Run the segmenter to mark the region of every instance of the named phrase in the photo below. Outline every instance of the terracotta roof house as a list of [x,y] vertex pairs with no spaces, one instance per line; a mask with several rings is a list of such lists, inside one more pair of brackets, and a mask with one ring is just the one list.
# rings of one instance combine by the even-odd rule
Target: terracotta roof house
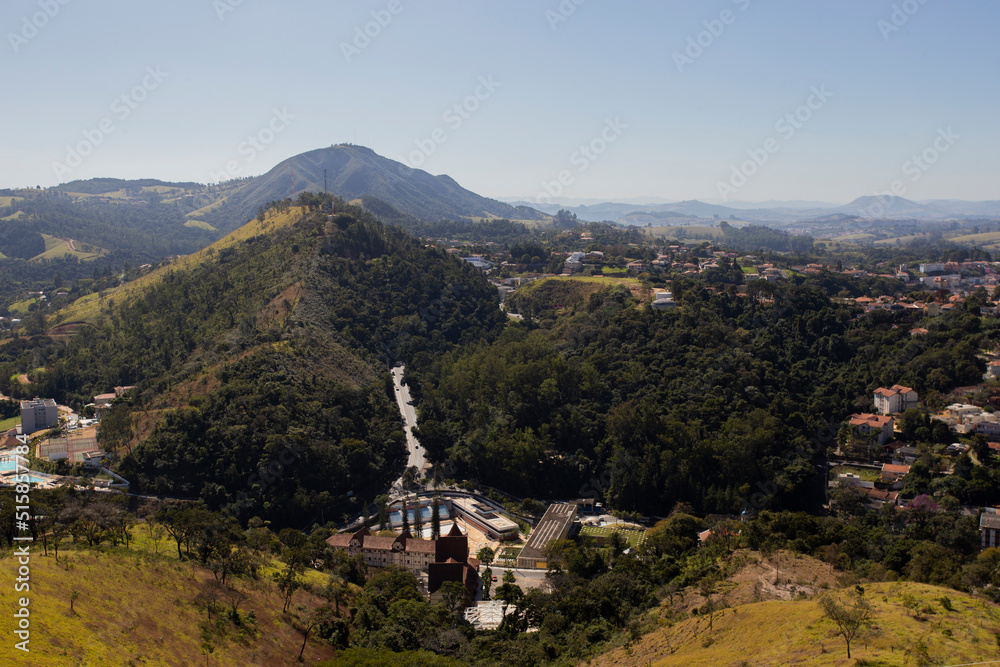
[[909,408],[916,407],[918,403],[918,394],[914,389],[895,384],[892,388],[879,388],[874,391],[874,402],[877,414],[886,415],[900,413]]

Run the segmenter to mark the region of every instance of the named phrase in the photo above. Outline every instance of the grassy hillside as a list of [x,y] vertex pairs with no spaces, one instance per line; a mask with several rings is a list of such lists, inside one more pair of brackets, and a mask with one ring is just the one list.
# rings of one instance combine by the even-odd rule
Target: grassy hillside
[[564,313],[569,313],[585,308],[591,295],[617,285],[623,285],[635,296],[640,298],[644,297],[644,290],[640,282],[632,278],[575,276],[573,277],[554,277],[535,281],[524,286],[510,297],[510,303],[521,314],[539,315],[549,311]]
[[865,586],[865,596],[876,609],[877,634],[866,642],[857,640],[852,646],[852,658],[847,660],[844,641],[824,614],[817,599],[752,603],[717,611],[710,627],[708,616],[695,617],[672,625],[661,618],[662,628],[644,636],[630,646],[619,648],[588,663],[594,667],[738,667],[855,665],[884,666],[959,664],[999,660],[1000,607],[949,589],[913,583],[884,583]]
[[92,261],[102,256],[107,251],[85,244],[77,243],[70,239],[59,238],[43,233],[42,236],[45,241],[46,248],[45,252],[33,258],[33,261],[55,259],[63,257],[74,257],[82,261]]
[[[173,543],[162,539],[155,544],[139,534],[143,529],[136,529],[137,540],[130,549],[109,547],[99,550],[61,550],[58,564],[50,548],[48,557],[43,556],[40,544],[33,547],[30,592],[31,628],[30,655],[13,649],[13,639],[0,644],[0,664],[38,667],[90,665],[212,665],[292,665],[303,642],[302,634],[292,626],[292,614],[281,614],[282,601],[275,585],[265,577],[257,581],[241,580],[238,585],[248,598],[238,606],[242,621],[238,625],[225,615],[226,599],[220,599],[211,619],[197,595],[215,579],[210,571],[196,564],[177,561]],[[310,640],[304,651],[305,665],[329,658],[335,653],[328,644]],[[0,578],[13,582],[18,565],[14,558],[0,559]],[[306,608],[318,607],[322,600],[305,591],[296,592],[293,602]],[[12,609],[14,592],[9,585],[3,593],[4,609]],[[8,638],[13,625],[9,617],[0,624]],[[70,610],[72,594],[78,595]]]
[[208,230],[209,231],[216,231],[216,228],[208,223],[198,220],[192,219],[185,222],[184,225],[186,227],[190,227]]
[[113,299],[119,302],[127,302],[144,293],[151,287],[160,283],[165,275],[181,271],[187,271],[204,265],[215,257],[217,253],[226,248],[232,248],[250,238],[289,227],[302,217],[304,211],[299,207],[292,207],[283,212],[270,211],[263,222],[254,219],[230,234],[203,249],[174,261],[135,280],[100,294],[90,294],[80,299],[60,314],[65,321],[79,321],[95,322],[100,312],[101,301]]

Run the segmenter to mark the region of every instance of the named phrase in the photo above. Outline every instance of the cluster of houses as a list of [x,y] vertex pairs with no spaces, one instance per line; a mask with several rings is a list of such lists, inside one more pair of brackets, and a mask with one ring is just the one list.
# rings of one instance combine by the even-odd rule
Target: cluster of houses
[[[875,389],[873,397],[876,413],[853,414],[848,421],[851,431],[856,435],[878,445],[876,451],[882,461],[875,480],[866,480],[856,473],[843,473],[830,482],[832,486],[859,488],[867,497],[868,504],[876,507],[888,503],[896,506],[900,503],[899,494],[912,465],[920,458],[920,451],[908,443],[894,439],[894,417],[919,404],[919,395],[914,389],[899,385]],[[989,409],[965,403],[954,403],[932,417],[946,423],[953,432],[964,435],[981,434],[993,442],[988,443],[991,449],[1000,452],[1000,417]],[[987,508],[980,518],[980,529],[983,549],[1000,547],[1000,508]],[[955,442],[946,448],[947,455],[957,456],[969,451],[969,445]],[[878,464],[865,464],[874,469]]]
[[990,439],[1000,439],[1000,419],[995,413],[975,405],[960,403],[955,403],[948,406],[941,412],[933,415],[934,418],[947,424],[953,432],[964,435],[979,433]]

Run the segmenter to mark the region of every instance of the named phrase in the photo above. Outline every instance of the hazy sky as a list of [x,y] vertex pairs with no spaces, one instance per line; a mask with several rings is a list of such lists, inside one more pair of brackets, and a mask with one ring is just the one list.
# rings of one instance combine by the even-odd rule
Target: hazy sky
[[340,142],[358,143],[432,173],[446,174],[483,195],[534,197],[558,189],[561,198],[785,199],[843,202],[903,183],[905,198],[999,199],[1000,39],[1000,3],[989,0],[617,0],[393,0],[338,2],[311,0],[5,0],[0,7],[0,62],[5,78],[0,186],[46,185],[99,176],[213,182],[224,175],[258,175],[296,153]]

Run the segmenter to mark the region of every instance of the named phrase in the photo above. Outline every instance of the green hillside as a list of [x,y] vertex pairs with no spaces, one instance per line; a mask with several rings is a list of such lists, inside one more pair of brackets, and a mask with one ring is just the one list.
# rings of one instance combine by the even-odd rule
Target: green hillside
[[[212,246],[152,272],[101,299],[88,298],[53,318],[68,322],[90,321],[44,369],[33,374],[33,391],[73,405],[87,404],[92,396],[119,385],[140,385],[130,406],[122,406],[120,419],[103,422],[102,441],[120,457],[118,468],[141,492],[202,498],[213,508],[233,505],[244,519],[255,513],[277,523],[303,526],[324,514],[338,518],[355,506],[354,497],[379,494],[400,471],[405,457],[399,420],[383,378],[389,365],[401,360],[418,369],[468,336],[489,340],[506,320],[496,305],[496,289],[458,259],[425,247],[399,230],[386,228],[362,210],[336,202],[334,215],[306,208],[275,210]],[[250,494],[248,481],[279,457],[292,458],[282,479],[260,485],[260,493]]]

